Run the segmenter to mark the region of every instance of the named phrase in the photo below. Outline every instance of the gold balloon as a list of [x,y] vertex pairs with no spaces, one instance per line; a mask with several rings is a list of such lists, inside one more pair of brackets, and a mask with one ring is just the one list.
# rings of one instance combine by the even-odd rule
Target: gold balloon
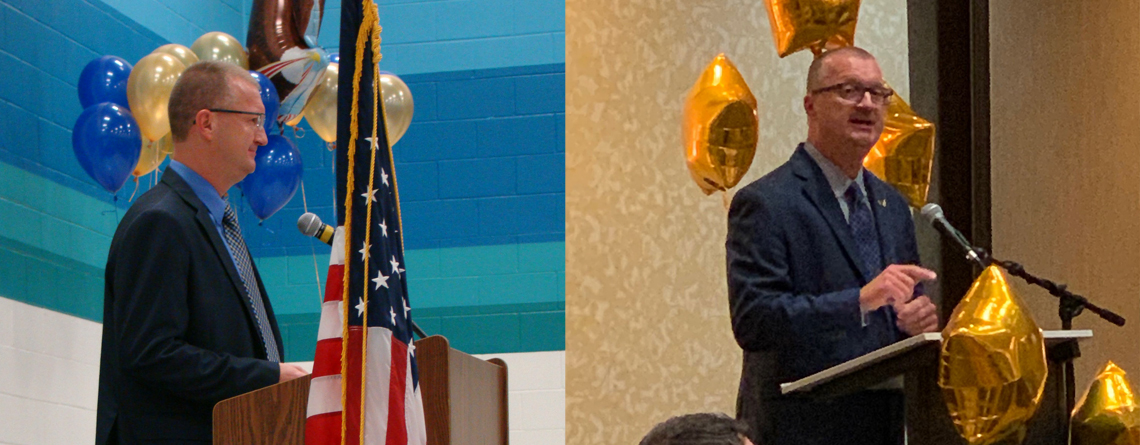
[[248,70],[248,56],[246,52],[239,41],[226,33],[216,31],[204,34],[193,43],[190,48],[199,60],[212,60],[223,61],[233,63]]
[[153,171],[164,161],[168,154],[173,152],[172,137],[170,132],[157,141],[144,141],[142,144],[139,160],[133,172],[134,176],[141,176]]
[[724,191],[736,185],[751,166],[758,140],[758,125],[757,102],[740,73],[722,52],[707,66],[690,91],[683,108],[683,135],[686,161],[692,178],[707,196],[718,190]]
[[183,45],[173,43],[160,46],[151,53],[165,53],[173,56],[181,62],[186,68],[200,60],[195,53],[189,48]]
[[1126,377],[1126,373],[1110,360],[1098,375],[1076,406],[1072,415],[1072,445],[1140,445],[1140,414],[1132,388]]
[[959,434],[972,445],[991,444],[1001,440],[1012,439],[1019,442],[1024,438],[1026,422],[1032,417],[1040,402],[1047,374],[1044,340],[1041,330],[1024,309],[1025,305],[1012,291],[1002,271],[996,266],[989,266],[977,279],[955,310],[942,334],[943,338],[938,380],[952,420]]
[[894,186],[908,201],[911,206],[919,208],[925,204],[930,183],[935,144],[935,126],[917,115],[900,96],[895,93],[887,109],[884,129],[880,139],[870,151],[864,161],[864,166],[878,177]]
[[[316,133],[326,142],[335,142],[337,127],[337,100],[339,63],[330,63],[324,71],[310,95],[303,109],[302,114]],[[359,137],[363,139],[365,135]]]
[[165,53],[153,53],[142,58],[133,68],[128,78],[127,95],[132,115],[136,120],[145,140],[154,141],[171,132],[170,128],[167,108],[171,92],[181,74],[186,67],[175,57]]
[[765,0],[771,28],[779,57],[785,57],[802,49],[809,48],[818,56],[824,49],[853,45],[855,29],[861,0]]
[[409,127],[414,113],[414,104],[411,92],[407,85],[397,76],[389,74],[380,74],[381,95],[384,106],[386,122],[390,144],[394,145],[405,133]]

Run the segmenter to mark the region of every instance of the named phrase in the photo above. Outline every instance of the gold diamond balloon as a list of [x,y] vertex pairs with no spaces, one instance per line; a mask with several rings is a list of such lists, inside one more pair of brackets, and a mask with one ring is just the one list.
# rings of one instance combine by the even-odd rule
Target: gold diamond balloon
[[952,314],[944,331],[938,380],[952,420],[959,434],[972,445],[989,444],[1008,439],[1019,442],[1024,438],[1026,422],[1031,418],[1040,402],[1047,374],[1043,334],[1024,308],[1024,303],[1014,294],[1001,270],[996,266],[989,266],[977,279]]
[[1072,445],[1140,445],[1140,413],[1131,387],[1124,371],[1110,360],[1095,379],[1077,405],[1072,416]]
[[724,191],[736,185],[750,167],[754,156],[758,139],[758,125],[757,102],[740,73],[722,52],[705,69],[691,90],[683,107],[683,136],[686,160],[692,178],[706,195],[719,190]]
[[861,0],[765,0],[771,28],[779,56],[783,57],[809,47],[817,56],[825,49],[853,45],[855,29]]
[[878,177],[895,187],[908,201],[911,206],[919,208],[925,205],[931,177],[935,143],[935,126],[917,115],[899,95],[895,94],[888,107],[883,131],[879,141],[873,146],[864,161],[864,166]]

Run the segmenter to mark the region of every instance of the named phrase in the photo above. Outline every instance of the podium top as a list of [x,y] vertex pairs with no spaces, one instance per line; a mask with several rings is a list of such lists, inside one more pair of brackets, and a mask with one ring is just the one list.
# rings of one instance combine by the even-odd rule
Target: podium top
[[[804,393],[824,384],[838,379],[873,367],[880,364],[925,348],[933,344],[940,344],[942,339],[941,332],[920,334],[884,347],[849,361],[840,364],[795,381],[781,384],[781,394]],[[1047,347],[1070,341],[1078,341],[1093,337],[1092,330],[1047,330],[1042,332]]]

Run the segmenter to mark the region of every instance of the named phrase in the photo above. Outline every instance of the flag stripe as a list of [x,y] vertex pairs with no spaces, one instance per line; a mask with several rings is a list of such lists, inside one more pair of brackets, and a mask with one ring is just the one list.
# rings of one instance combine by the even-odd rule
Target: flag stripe
[[405,422],[404,412],[406,384],[408,375],[408,356],[407,345],[398,339],[391,339],[391,366],[390,393],[388,399],[388,423],[386,444],[408,444],[407,428]]
[[[342,349],[342,339],[337,338],[318,341],[316,351],[312,375],[314,377],[319,377],[329,375],[340,375],[341,369],[341,363],[340,356]],[[336,393],[339,401],[341,391],[338,386]]]
[[343,314],[343,301],[327,301],[322,304],[322,308],[317,341],[335,338],[339,339],[342,335],[343,325],[341,321]]
[[[406,384],[406,399],[405,410],[407,438],[407,444],[422,444],[426,443],[426,427],[423,410],[422,397],[420,391],[415,386],[412,378],[408,378]],[[412,375],[412,364],[409,360],[405,371],[409,377]]]
[[[335,412],[315,415],[310,415],[307,419],[305,429],[305,441],[306,445],[340,445],[341,412],[339,410]],[[339,393],[339,386],[336,391]]]
[[342,379],[338,372],[338,374],[312,378],[310,386],[310,392],[307,407],[307,416],[313,416],[337,412],[341,411],[340,389]]
[[[346,426],[344,444],[360,444],[361,395],[362,377],[361,369],[362,355],[358,353],[351,353],[346,357],[347,365],[347,370],[345,374],[346,390],[344,413]],[[363,328],[359,326],[349,326],[348,351],[360,351],[363,344]]]
[[367,404],[365,422],[365,439],[367,444],[395,444],[396,442],[384,441],[388,427],[388,416],[390,408],[387,403],[389,399],[389,392],[388,383],[391,378],[391,369],[387,364],[391,354],[392,333],[389,329],[382,327],[369,327],[368,371]]
[[[338,301],[342,301],[344,264],[334,264],[329,266],[329,272],[326,281],[326,290],[324,298],[324,302]],[[336,245],[338,240],[343,243],[343,239],[338,236],[334,240],[334,245]]]

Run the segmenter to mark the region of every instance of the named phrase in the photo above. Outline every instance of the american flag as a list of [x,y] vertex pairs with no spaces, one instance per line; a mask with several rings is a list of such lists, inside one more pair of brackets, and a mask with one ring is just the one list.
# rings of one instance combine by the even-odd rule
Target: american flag
[[[408,301],[399,206],[394,167],[384,124],[382,104],[373,93],[373,81],[376,69],[372,45],[380,43],[378,38],[364,38],[365,46],[357,56],[357,35],[362,26],[377,34],[375,4],[370,0],[341,0],[341,61],[338,94],[337,200],[345,206],[338,219],[325,292],[307,410],[306,435],[307,445],[360,444],[426,444],[425,422],[411,327],[411,309]],[[361,56],[359,84],[354,83],[357,58]],[[357,116],[352,116],[355,89]],[[353,136],[352,123],[358,125]]]

